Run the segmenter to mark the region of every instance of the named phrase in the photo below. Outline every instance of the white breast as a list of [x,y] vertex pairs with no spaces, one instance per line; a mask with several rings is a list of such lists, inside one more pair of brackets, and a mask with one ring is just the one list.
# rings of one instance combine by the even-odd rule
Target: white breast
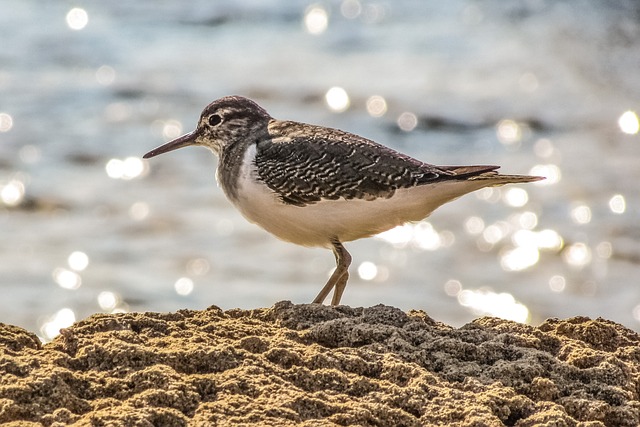
[[238,198],[232,201],[246,218],[283,240],[305,246],[330,247],[333,239],[344,242],[374,235],[409,221],[417,221],[425,218],[439,206],[460,196],[486,186],[480,181],[450,181],[398,190],[390,199],[381,198],[369,201],[359,199],[343,200],[325,200],[302,207],[284,204],[274,192],[257,179],[254,161],[256,148],[253,144],[247,151],[244,157],[239,179]]

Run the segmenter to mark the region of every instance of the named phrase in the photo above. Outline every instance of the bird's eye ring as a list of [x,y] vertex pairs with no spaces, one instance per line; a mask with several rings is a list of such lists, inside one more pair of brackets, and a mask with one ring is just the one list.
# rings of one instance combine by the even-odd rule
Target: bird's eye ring
[[214,114],[210,116],[209,115],[208,122],[210,126],[216,126],[222,122],[222,118],[220,115]]

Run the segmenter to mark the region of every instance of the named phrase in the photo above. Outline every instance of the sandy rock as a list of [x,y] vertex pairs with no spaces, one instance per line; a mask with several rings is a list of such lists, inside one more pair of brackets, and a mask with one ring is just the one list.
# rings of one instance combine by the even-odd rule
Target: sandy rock
[[458,329],[436,322],[422,312],[404,312],[389,306],[360,308],[295,305],[283,301],[268,309],[223,311],[214,306],[206,310],[157,313],[97,314],[66,329],[52,342],[42,346],[35,335],[14,326],[0,325],[0,422],[10,425],[81,426],[285,425],[476,426],[634,426],[640,425],[640,335],[624,327],[603,319],[574,318],[565,320],[552,319],[536,327],[493,318],[482,318]]

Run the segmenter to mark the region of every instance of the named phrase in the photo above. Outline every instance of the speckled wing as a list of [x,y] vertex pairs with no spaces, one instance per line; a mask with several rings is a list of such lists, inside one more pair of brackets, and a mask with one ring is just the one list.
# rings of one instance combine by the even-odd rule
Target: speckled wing
[[427,164],[362,137],[342,131],[292,122],[280,122],[275,126],[270,127],[271,138],[258,141],[255,160],[259,178],[262,182],[279,195],[284,203],[301,206],[317,202],[323,199],[363,199],[368,200],[391,197],[397,189],[409,187],[435,182],[442,179],[451,179],[457,174],[453,171],[440,169],[433,165]]

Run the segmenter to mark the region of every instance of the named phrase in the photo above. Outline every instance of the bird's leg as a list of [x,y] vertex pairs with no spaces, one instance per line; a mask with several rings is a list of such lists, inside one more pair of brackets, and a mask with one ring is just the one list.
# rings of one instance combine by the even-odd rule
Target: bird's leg
[[348,268],[351,262],[351,256],[341,243],[337,240],[332,242],[334,255],[336,260],[336,268],[330,278],[314,300],[313,303],[323,303],[330,291],[335,288],[331,304],[335,306],[339,304],[342,294],[344,291],[349,276],[348,272]]
[[351,256],[341,243],[335,242],[334,245],[334,250],[337,265],[336,270],[342,270],[343,272],[337,280],[335,284],[331,305],[335,306],[339,305],[343,293],[346,287],[349,276],[348,269],[352,260]]

